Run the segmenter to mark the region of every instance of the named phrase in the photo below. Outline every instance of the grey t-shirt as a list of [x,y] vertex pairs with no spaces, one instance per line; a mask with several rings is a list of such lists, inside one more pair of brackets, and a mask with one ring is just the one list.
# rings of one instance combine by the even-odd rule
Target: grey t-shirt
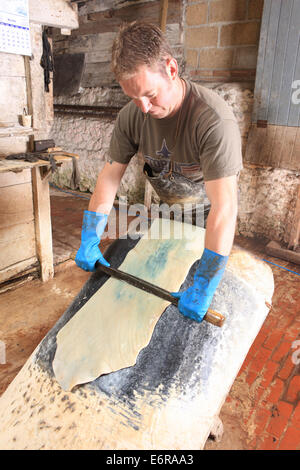
[[157,119],[145,114],[131,100],[119,113],[112,136],[110,146],[110,156],[112,160],[121,163],[129,163],[130,159],[139,151],[155,173],[169,173],[172,164],[172,170],[196,182],[213,180],[238,174],[242,167],[241,141],[239,128],[233,112],[224,100],[213,91],[193,82],[186,81],[186,94],[182,106],[174,116],[161,119]]

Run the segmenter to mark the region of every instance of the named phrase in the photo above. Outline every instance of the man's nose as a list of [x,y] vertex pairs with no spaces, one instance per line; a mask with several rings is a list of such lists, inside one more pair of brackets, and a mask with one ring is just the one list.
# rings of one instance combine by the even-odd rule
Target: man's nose
[[138,100],[138,105],[142,111],[142,112],[146,113],[150,110],[151,106],[150,100],[148,98],[144,97]]

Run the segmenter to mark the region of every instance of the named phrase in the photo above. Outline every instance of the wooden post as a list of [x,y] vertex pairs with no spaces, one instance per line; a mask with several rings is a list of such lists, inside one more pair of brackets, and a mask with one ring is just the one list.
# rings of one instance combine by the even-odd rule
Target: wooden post
[[160,14],[160,26],[161,30],[165,33],[166,29],[166,25],[168,6],[168,0],[161,0],[161,4],[160,9],[161,7]]
[[293,224],[291,232],[290,237],[288,248],[291,249],[295,251],[297,248],[299,244],[300,232],[300,185],[299,183],[298,190],[297,199],[295,211],[294,216]]
[[[31,70],[30,59],[28,56],[24,56],[24,63],[25,75],[26,87],[27,103],[27,107],[28,115],[32,115],[32,122],[31,126],[33,129],[34,125],[33,104],[32,101],[32,89]],[[28,146],[28,151],[31,152],[34,150],[34,135],[32,134],[33,135],[29,135]]]
[[41,276],[42,281],[44,282],[52,278],[54,274],[53,259],[52,234],[50,208],[50,202],[49,185],[47,177],[43,180],[41,176],[40,167],[36,167],[32,169],[32,182],[33,192],[34,214],[35,225],[36,243],[37,256],[40,262]]
[[27,106],[27,110],[29,115],[33,115],[32,95],[31,76],[30,59],[28,56],[24,56],[25,80],[26,82]]

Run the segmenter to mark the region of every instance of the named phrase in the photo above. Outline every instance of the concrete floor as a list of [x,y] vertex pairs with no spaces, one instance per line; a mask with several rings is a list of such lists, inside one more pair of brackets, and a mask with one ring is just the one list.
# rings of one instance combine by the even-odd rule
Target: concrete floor
[[[281,266],[271,265],[275,280],[275,292],[273,298],[273,307],[251,348],[235,381],[220,414],[224,427],[224,434],[219,442],[208,440],[206,449],[300,449],[300,344],[294,342],[300,339],[300,267],[282,260],[264,255],[264,244],[257,240],[237,237],[235,243],[248,250],[257,256]],[[71,195],[57,190],[51,190],[51,204],[55,274],[53,279],[44,284],[37,278],[0,294],[0,338],[5,344],[5,364],[0,364],[0,395],[2,394],[41,340],[65,311],[90,275],[78,268],[70,258],[77,250],[79,246],[83,211],[88,205],[89,196],[84,194]],[[107,240],[101,244],[102,252],[113,240]]]

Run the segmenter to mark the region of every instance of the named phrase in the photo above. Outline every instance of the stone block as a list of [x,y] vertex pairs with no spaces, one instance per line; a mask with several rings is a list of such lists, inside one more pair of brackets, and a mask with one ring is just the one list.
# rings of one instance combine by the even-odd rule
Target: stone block
[[231,68],[233,62],[234,52],[234,48],[209,48],[207,49],[201,49],[199,57],[199,68]]
[[220,43],[221,46],[238,45],[257,45],[259,40],[260,24],[255,22],[247,22],[245,23],[235,23],[222,26],[221,30]]
[[218,28],[214,26],[205,26],[200,28],[188,28],[186,32],[185,43],[186,47],[194,48],[196,47],[200,48],[206,46],[216,46],[218,39]]
[[228,0],[224,2],[224,0],[217,0],[210,3],[209,21],[213,23],[215,22],[234,21],[242,20],[246,19],[246,0]]
[[203,24],[207,23],[207,13],[208,7],[207,3],[199,3],[201,4],[196,4],[188,5],[186,11],[186,24],[189,25],[196,25]]
[[248,19],[261,19],[263,11],[263,0],[249,0],[248,9]]
[[250,46],[248,47],[242,47],[236,48],[235,56],[233,64],[234,67],[240,68],[251,69],[256,68],[257,62],[257,58],[258,50],[257,46]]
[[194,49],[187,49],[186,51],[185,58],[186,66],[190,68],[197,68],[198,64],[198,51]]

